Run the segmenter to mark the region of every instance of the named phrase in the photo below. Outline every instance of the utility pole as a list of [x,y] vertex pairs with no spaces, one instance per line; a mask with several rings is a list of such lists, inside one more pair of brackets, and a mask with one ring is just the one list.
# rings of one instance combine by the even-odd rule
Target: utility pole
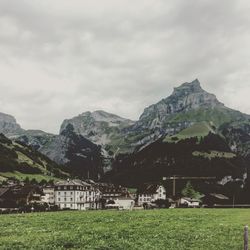
[[234,192],[233,199],[233,208],[235,208],[235,194]]

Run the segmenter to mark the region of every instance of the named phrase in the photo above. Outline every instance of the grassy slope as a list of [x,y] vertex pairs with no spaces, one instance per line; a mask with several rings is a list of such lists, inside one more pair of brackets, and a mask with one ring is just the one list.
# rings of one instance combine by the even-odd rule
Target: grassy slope
[[194,110],[191,110],[187,112],[183,112],[172,115],[168,118],[167,122],[170,123],[187,121],[192,122],[200,122],[204,121],[211,122],[217,127],[225,123],[236,121],[244,121],[248,118],[243,114],[238,111],[233,110],[223,107],[217,107],[213,109],[206,109],[202,108]]
[[9,178],[14,178],[21,181],[25,180],[27,177],[30,180],[34,179],[39,182],[42,180],[51,181],[49,180],[53,180],[57,181],[62,179],[56,177],[50,176],[39,174],[27,174],[16,171],[12,172],[0,172],[0,182],[5,180]]
[[[35,179],[40,182],[43,179],[47,180],[56,179],[60,176],[65,178],[69,175],[61,170],[59,166],[40,153],[35,151],[32,149],[16,142],[12,141],[8,139],[2,135],[0,135],[0,145],[1,149],[0,156],[0,182],[9,178],[15,178],[19,180],[23,180],[27,177],[30,179]],[[25,170],[25,168],[20,168],[21,164],[26,164],[30,169]],[[36,172],[29,172],[33,169],[38,171]]]
[[229,152],[222,152],[213,150],[208,152],[204,152],[194,151],[193,154],[195,156],[202,156],[202,157],[210,159],[218,157],[221,158],[225,158],[230,159],[236,157],[236,154]]
[[0,249],[86,249],[84,250],[93,249],[125,249],[151,249],[196,250],[201,249],[203,250],[242,249],[243,241],[243,226],[250,223],[250,210],[244,209],[171,209],[167,210],[135,211],[132,212],[114,211],[72,212],[44,213],[39,213],[19,215],[0,215],[1,224],[0,241]]
[[177,141],[193,137],[203,137],[209,134],[209,132],[214,132],[211,126],[208,122],[203,122],[205,121],[196,123],[190,127],[187,128],[179,132],[179,133],[169,137],[168,135],[164,140],[166,142]]

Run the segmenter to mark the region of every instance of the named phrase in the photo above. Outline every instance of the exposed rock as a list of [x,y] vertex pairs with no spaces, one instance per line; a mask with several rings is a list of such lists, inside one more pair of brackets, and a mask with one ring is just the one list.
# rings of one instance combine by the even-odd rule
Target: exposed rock
[[122,129],[129,126],[133,124],[134,122],[128,119],[123,118],[113,114],[108,113],[104,111],[96,111],[92,112],[86,112],[82,114],[71,119],[64,120],[59,133],[62,133],[67,125],[71,124],[74,128],[75,133],[79,134],[90,140],[94,143],[98,145],[106,145],[111,143],[111,139],[112,135],[119,133]]
[[151,129],[164,127],[164,122],[167,122],[169,116],[179,113],[202,108],[206,108],[206,109],[218,107],[223,107],[224,105],[217,100],[216,96],[207,92],[201,88],[200,82],[197,79],[189,83],[186,82],[179,87],[175,88],[172,94],[168,97],[162,100],[156,104],[152,105],[145,109],[138,122],[136,125],[146,127]]
[[22,133],[23,129],[22,130],[19,124],[17,124],[16,119],[12,116],[7,114],[1,113],[0,114],[0,133],[2,133],[6,135],[7,136],[11,136],[20,133]]

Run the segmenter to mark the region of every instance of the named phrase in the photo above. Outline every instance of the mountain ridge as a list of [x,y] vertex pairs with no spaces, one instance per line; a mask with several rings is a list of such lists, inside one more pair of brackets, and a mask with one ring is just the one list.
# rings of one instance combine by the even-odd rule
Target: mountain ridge
[[[202,88],[198,78],[193,81],[184,83],[174,89],[171,95],[145,108],[143,112],[136,122],[102,110],[90,111],[84,112],[79,115],[69,119],[65,119],[61,126],[59,135],[55,135],[40,131],[29,130],[25,131],[19,126],[13,126],[13,133],[11,133],[11,126],[6,130],[6,122],[3,124],[8,136],[14,137],[24,143],[33,147],[48,156],[57,163],[69,166],[73,161],[76,163],[75,168],[77,169],[81,161],[94,166],[93,169],[99,171],[95,177],[102,175],[108,171],[112,170],[113,161],[120,155],[125,154],[133,154],[142,150],[160,139],[170,141],[177,135],[182,138],[192,130],[195,137],[197,134],[196,128],[203,130],[209,131],[224,137],[232,149],[246,158],[250,153],[249,147],[250,141],[244,142],[244,136],[249,135],[250,116],[239,111],[228,108],[222,103],[217,98],[214,94],[209,93]],[[96,152],[90,157],[89,150],[93,150]],[[95,166],[91,157],[96,157]],[[91,171],[86,165],[82,168]],[[103,169],[100,169],[100,164],[102,164]],[[187,132],[181,134],[181,130]],[[13,118],[9,118],[13,122]],[[90,160],[85,161],[86,158]]]

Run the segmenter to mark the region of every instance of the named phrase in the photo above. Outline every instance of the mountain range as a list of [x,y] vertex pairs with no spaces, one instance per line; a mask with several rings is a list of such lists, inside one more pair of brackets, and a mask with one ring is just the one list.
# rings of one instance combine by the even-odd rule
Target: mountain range
[[[71,175],[83,178],[103,179],[129,185],[136,185],[141,182],[156,180],[165,175],[175,174],[182,175],[199,175],[203,173],[200,168],[204,163],[204,173],[216,176],[218,182],[226,182],[241,181],[242,185],[246,182],[250,157],[250,115],[245,114],[227,107],[217,99],[215,95],[207,92],[202,88],[200,83],[197,79],[191,82],[187,82],[174,89],[173,93],[168,97],[161,100],[157,103],[147,107],[137,121],[132,121],[104,111],[85,112],[77,116],[63,121],[58,135],[50,134],[42,131],[22,129],[13,116],[0,113],[0,132],[10,139],[32,147],[66,169]],[[214,171],[207,171],[209,164],[214,166]],[[186,159],[186,162],[178,163],[178,159]],[[188,167],[188,172],[186,164],[199,167]]]

